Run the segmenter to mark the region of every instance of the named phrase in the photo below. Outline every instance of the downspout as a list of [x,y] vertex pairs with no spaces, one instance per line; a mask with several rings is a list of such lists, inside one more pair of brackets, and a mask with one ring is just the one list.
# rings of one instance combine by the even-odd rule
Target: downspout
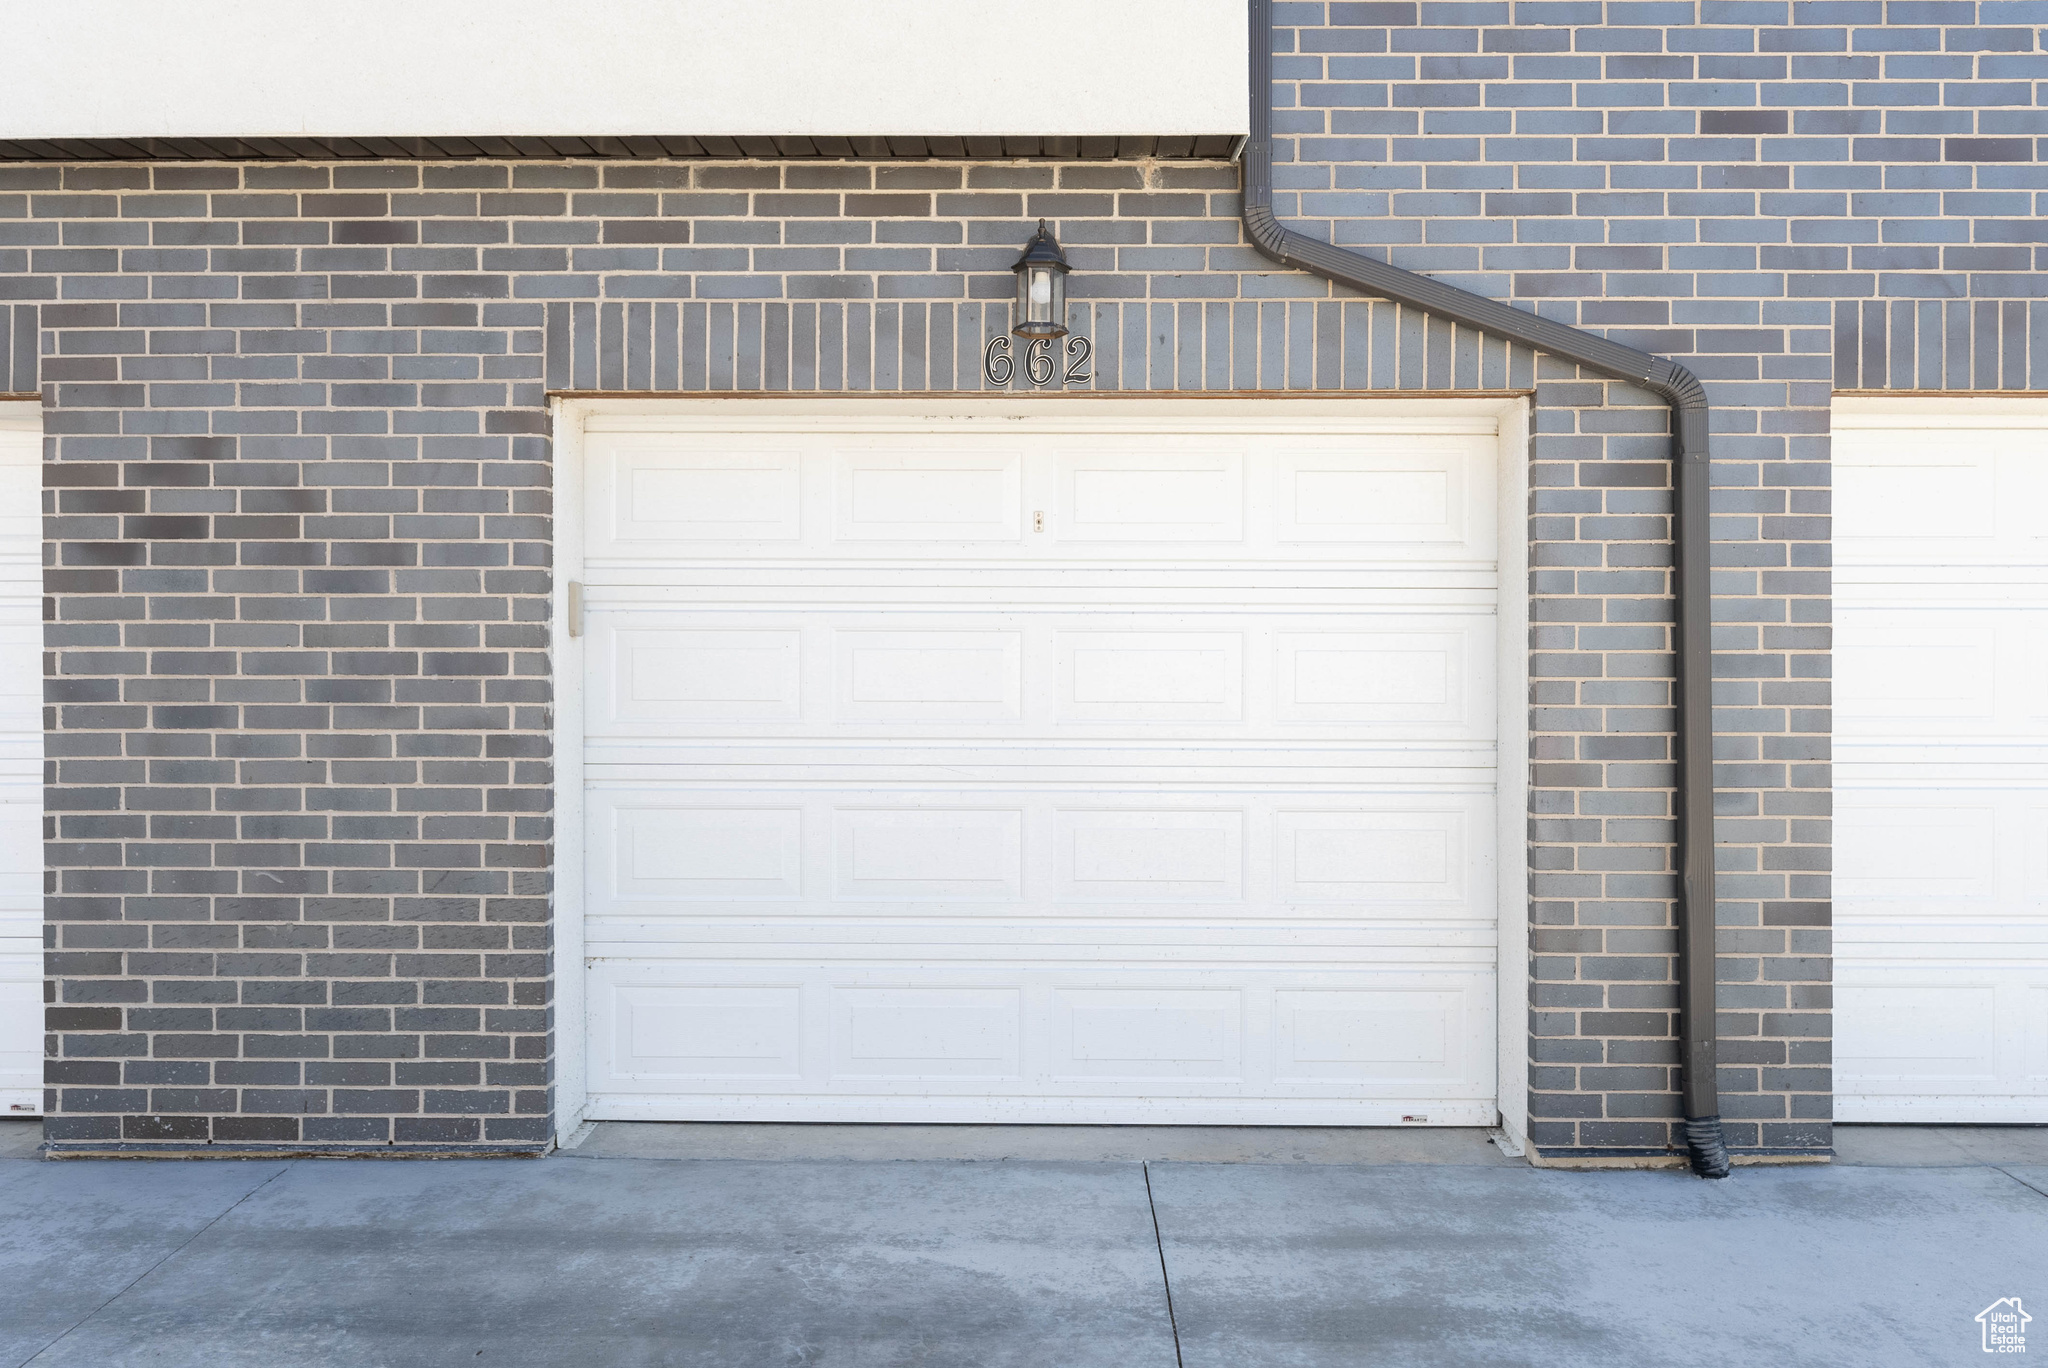
[[1258,251],[1280,263],[1571,362],[1596,373],[1648,388],[1671,404],[1675,502],[1677,787],[1679,968],[1678,998],[1684,1128],[1692,1169],[1702,1177],[1725,1178],[1730,1168],[1718,1107],[1715,977],[1708,408],[1702,383],[1680,364],[1287,229],[1273,215],[1271,0],[1249,0],[1250,135],[1243,152],[1243,224]]

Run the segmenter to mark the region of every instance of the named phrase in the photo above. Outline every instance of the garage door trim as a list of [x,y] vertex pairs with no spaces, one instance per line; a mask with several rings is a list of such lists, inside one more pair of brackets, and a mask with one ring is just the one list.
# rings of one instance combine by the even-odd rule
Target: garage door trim
[[0,400],[0,629],[12,638],[0,676],[0,1118],[42,1115],[45,1095],[44,1057],[42,797],[41,653],[32,647],[41,640],[41,456],[43,417],[39,401]]
[[554,940],[557,1134],[566,1141],[582,1123],[588,1110],[584,906],[584,640],[567,634],[569,584],[583,577],[585,431],[669,431],[694,421],[723,430],[859,423],[863,430],[930,432],[951,422],[984,424],[991,418],[1029,419],[1035,431],[1102,431],[1106,425],[1147,432],[1267,432],[1280,416],[1290,431],[1338,433],[1452,433],[1492,435],[1497,444],[1497,832],[1496,1096],[1503,1123],[1515,1142],[1526,1140],[1528,1046],[1527,881],[1527,534],[1529,403],[1527,396],[1242,398],[1176,395],[1009,399],[941,398],[790,398],[778,396],[701,399],[556,398],[553,402],[555,563],[551,668],[556,687]]

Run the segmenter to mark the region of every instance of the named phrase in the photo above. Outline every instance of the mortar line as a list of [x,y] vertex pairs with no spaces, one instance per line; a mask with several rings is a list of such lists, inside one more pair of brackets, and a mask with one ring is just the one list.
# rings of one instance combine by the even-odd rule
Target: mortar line
[[1156,1208],[1149,1176],[1149,1161],[1140,1162],[1146,1188],[1149,1213],[1150,1212],[1162,1277],[1162,1286],[1164,1291],[1175,1352],[1176,1368],[1184,1368],[1173,1298]]
[[100,1314],[109,1306],[226,1217],[302,1160],[287,1160],[277,1171],[248,1191],[174,1248],[168,1251],[130,1281],[112,1294],[91,1311],[20,1363],[16,1368],[27,1368],[77,1330]]

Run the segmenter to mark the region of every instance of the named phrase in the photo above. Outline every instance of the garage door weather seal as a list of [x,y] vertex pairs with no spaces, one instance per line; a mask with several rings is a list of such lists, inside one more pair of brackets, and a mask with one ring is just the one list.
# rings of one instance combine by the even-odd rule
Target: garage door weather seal
[[1678,662],[1676,694],[1678,722],[1677,759],[1679,994],[1684,1126],[1692,1169],[1703,1177],[1726,1177],[1729,1161],[1719,1115],[1716,1066],[1712,744],[1708,408],[1702,383],[1680,364],[1285,228],[1273,215],[1271,0],[1249,0],[1250,135],[1243,153],[1243,223],[1253,244],[1267,257],[1282,264],[1569,361],[1598,374],[1643,386],[1672,405]]

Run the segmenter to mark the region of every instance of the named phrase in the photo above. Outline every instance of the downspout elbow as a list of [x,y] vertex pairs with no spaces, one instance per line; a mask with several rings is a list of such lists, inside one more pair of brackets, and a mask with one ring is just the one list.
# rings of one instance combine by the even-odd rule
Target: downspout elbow
[[1645,379],[1644,384],[1669,402],[1674,410],[1674,431],[1678,464],[1703,463],[1708,459],[1708,400],[1703,384],[1689,369],[1668,358],[1657,358],[1657,365]]
[[1659,357],[1658,366],[1646,379],[1646,384],[1676,407],[1704,411],[1708,402],[1703,384],[1689,369],[1671,359]]
[[1280,265],[1291,265],[1285,250],[1288,231],[1281,226],[1274,214],[1269,203],[1247,197],[1241,217],[1251,244],[1264,256]]

